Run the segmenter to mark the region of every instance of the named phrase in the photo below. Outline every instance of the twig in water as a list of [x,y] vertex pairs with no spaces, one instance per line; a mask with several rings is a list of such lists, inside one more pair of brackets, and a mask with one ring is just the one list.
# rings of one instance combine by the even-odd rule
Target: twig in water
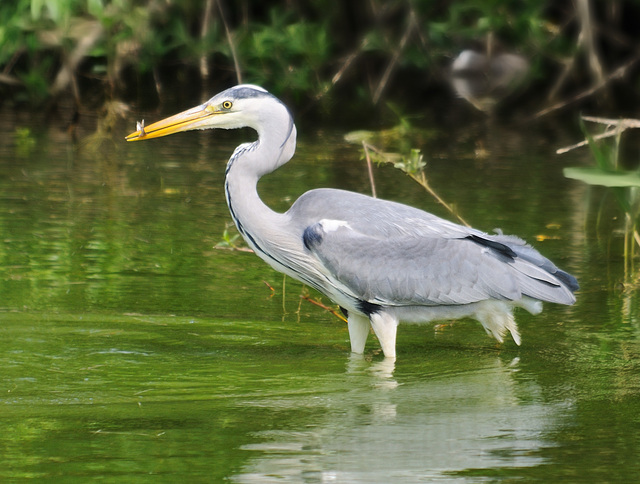
[[333,309],[316,300],[312,299],[308,296],[304,294],[303,294],[299,297],[329,312],[346,323],[347,319],[342,315]]
[[373,172],[372,165],[368,149],[368,145],[363,139],[362,143],[367,163],[368,173],[371,186],[372,190],[372,194],[373,198],[377,198],[375,183]]
[[[431,188],[425,176],[424,171],[420,170],[418,175],[405,170],[402,170],[415,181],[421,185],[426,190],[442,205],[465,226],[470,227],[468,223],[446,202]],[[381,157],[382,161],[396,165],[396,163],[392,160],[382,151],[374,146],[363,141],[363,145],[365,148],[365,152],[367,155],[367,159],[369,159],[368,150],[372,151]]]
[[235,251],[242,252],[253,253],[255,252],[251,249],[247,247],[232,246],[218,245],[217,245],[212,248],[216,250],[222,250]]
[[[601,124],[607,125],[606,131],[591,138],[595,141],[614,136],[618,136],[627,129],[640,128],[640,119],[625,118],[617,120],[613,119],[589,116],[582,116],[583,120]],[[580,142],[557,150],[556,151],[557,154],[563,154],[580,147],[588,145],[589,140],[584,140]]]
[[242,84],[242,75],[237,53],[233,39],[233,37],[230,31],[223,7],[222,0],[216,0],[218,7],[221,19],[225,29],[225,32],[229,46],[233,60],[238,84]]
[[[206,2],[200,35],[202,41],[207,37],[210,30],[211,21],[212,15],[213,4],[214,0],[207,0]],[[205,81],[205,85],[209,77],[209,69],[207,56],[206,52],[203,52],[200,57],[200,72],[202,79]]]
[[275,294],[275,290],[268,282],[263,280],[263,283],[270,289],[271,293],[269,297],[270,298],[272,298]]
[[286,314],[287,314],[286,309],[286,274],[283,275],[282,288],[282,301],[283,321]]

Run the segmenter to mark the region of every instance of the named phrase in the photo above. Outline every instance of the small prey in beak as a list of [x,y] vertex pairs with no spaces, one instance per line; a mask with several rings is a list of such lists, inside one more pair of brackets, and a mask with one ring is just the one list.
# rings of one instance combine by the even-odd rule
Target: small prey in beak
[[142,122],[137,122],[136,125],[136,130],[139,134],[138,133],[138,138],[141,138],[146,136],[146,134],[144,130],[144,120],[140,121]]
[[137,123],[136,131],[125,137],[126,141],[134,141],[151,139],[160,137],[179,132],[195,129],[204,129],[215,126],[213,119],[226,112],[208,104],[203,104],[146,126],[144,120]]

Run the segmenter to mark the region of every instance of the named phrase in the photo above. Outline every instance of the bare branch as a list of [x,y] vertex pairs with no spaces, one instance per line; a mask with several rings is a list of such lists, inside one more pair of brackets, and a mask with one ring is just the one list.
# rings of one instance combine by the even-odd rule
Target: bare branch
[[222,0],[216,0],[221,18],[224,26],[227,39],[234,63],[234,67],[238,84],[242,84],[242,75],[237,53],[234,42],[225,14],[222,2]]
[[[582,116],[582,120],[607,125],[606,131],[602,133],[593,136],[593,140],[597,141],[603,139],[613,136],[618,136],[627,129],[640,128],[640,120],[638,119],[626,118],[617,120],[615,119],[605,118],[590,116]],[[580,147],[588,145],[589,141],[587,139],[580,142],[557,150],[556,149],[556,154],[563,154]]]

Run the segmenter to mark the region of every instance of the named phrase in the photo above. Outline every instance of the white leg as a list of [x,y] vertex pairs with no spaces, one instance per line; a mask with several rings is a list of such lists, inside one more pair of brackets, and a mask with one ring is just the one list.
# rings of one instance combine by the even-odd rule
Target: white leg
[[379,312],[371,315],[370,319],[371,325],[381,345],[384,355],[388,358],[395,358],[396,354],[395,348],[396,344],[396,337],[398,322],[396,318],[384,312]]
[[356,313],[352,311],[349,311],[348,324],[351,346],[352,353],[363,354],[367,337],[369,333],[370,323],[367,317]]

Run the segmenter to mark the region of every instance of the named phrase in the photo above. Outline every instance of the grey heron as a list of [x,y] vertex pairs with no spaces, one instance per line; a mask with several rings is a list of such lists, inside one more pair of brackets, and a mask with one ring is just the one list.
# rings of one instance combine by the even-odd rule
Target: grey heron
[[520,338],[512,309],[518,305],[535,314],[542,310],[542,301],[571,305],[575,302],[574,292],[578,289],[577,281],[519,238],[500,234],[492,235],[456,224],[410,206],[337,189],[316,189],[303,193],[284,214],[275,212],[260,199],[257,189],[258,179],[288,162],[295,152],[296,128],[289,110],[281,101],[261,87],[244,84],[223,91],[202,104],[148,126],[138,122],[137,130],[126,137],[128,141],[146,140],[188,130],[217,128],[230,129],[249,127],[257,131],[257,141],[238,145],[226,166],[225,191],[229,210],[238,230],[255,253],[272,267],[320,291],[341,307],[347,315],[351,349],[355,353],[363,353],[370,328],[375,332],[386,358],[395,358],[398,322],[423,322],[471,317],[479,321],[489,335],[501,342],[508,331],[519,346]]

